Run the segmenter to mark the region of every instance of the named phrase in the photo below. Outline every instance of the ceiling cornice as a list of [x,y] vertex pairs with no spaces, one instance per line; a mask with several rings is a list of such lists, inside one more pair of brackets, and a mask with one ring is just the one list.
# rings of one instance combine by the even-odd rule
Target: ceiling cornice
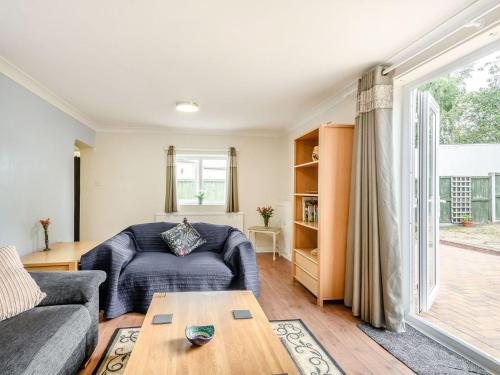
[[94,130],[98,130],[99,128],[95,122],[87,115],[54,93],[40,82],[35,79],[0,55],[0,72],[22,86],[68,115],[85,125]]
[[254,137],[277,138],[284,137],[287,133],[284,129],[277,130],[253,129],[236,129],[232,130],[214,129],[186,128],[172,127],[156,125],[129,125],[131,126],[111,127],[103,127],[98,130],[98,133],[132,133],[155,134],[189,135],[216,136],[231,136]]
[[355,80],[336,93],[336,94],[325,100],[308,112],[296,123],[291,127],[287,129],[288,134],[289,134],[304,126],[311,121],[316,117],[324,113],[333,108],[343,101],[348,97],[355,94],[357,89],[357,80]]

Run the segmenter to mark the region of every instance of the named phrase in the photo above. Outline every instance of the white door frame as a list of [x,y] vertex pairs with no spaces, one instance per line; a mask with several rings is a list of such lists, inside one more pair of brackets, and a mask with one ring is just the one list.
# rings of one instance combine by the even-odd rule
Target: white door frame
[[[413,90],[412,94],[416,93],[420,102],[418,115],[419,129],[419,202],[419,250],[419,311],[429,311],[439,291],[439,210],[439,180],[437,158],[439,143],[439,120],[434,124],[430,123],[430,115],[431,111],[438,116],[440,111],[438,105],[430,93]],[[428,218],[432,214],[432,238],[429,238]],[[435,285],[429,285],[428,276],[432,271]],[[429,257],[433,256],[432,263],[433,267],[429,270]],[[429,246],[430,240],[434,249],[432,255],[429,250]],[[433,160],[429,159],[429,152],[432,152]],[[431,178],[433,182],[431,187],[428,182]],[[434,132],[430,141],[430,131]],[[428,166],[432,163],[432,167],[429,172]],[[433,196],[430,195],[430,188],[433,192]],[[431,172],[434,176],[429,176]],[[433,201],[429,201],[430,196]]]
[[423,84],[477,60],[500,49],[500,41],[496,41],[473,52],[449,64],[410,82],[405,83],[401,90],[402,98],[399,99],[400,106],[396,111],[400,109],[402,129],[402,164],[401,169],[402,205],[401,209],[403,226],[403,261],[404,279],[406,287],[404,291],[405,313],[406,322],[443,345],[460,354],[491,372],[500,374],[500,361],[492,356],[477,349],[459,338],[454,336],[442,329],[418,316],[412,309],[412,297],[414,285],[412,276],[413,255],[412,251],[413,241],[413,203],[414,183],[413,170],[414,163],[413,140],[413,122],[415,118],[411,110],[413,103],[412,92]]

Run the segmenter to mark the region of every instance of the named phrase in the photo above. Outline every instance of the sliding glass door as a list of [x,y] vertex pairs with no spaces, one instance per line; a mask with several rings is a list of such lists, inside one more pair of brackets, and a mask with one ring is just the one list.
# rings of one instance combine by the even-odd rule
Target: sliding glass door
[[[500,289],[494,287],[500,279],[500,246],[495,247],[495,253],[484,250],[499,243],[500,223],[495,213],[500,204],[496,198],[499,170],[497,165],[492,166],[489,162],[498,159],[499,139],[491,129],[498,116],[498,97],[500,90],[498,75],[500,71],[500,51],[495,44],[466,56],[439,70],[406,83],[403,89],[404,127],[404,217],[409,226],[403,226],[405,245],[405,273],[407,289],[406,301],[407,321],[413,326],[449,348],[463,355],[494,373],[500,374],[500,332],[497,328],[500,320]],[[495,154],[489,154],[489,148],[495,149]]]

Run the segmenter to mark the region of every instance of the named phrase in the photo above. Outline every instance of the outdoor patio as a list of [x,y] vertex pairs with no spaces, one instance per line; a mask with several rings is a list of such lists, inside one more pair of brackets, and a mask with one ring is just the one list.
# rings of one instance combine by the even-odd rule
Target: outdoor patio
[[485,252],[498,252],[500,255],[500,223],[496,223],[494,224],[488,224],[476,225],[472,227],[466,227],[453,225],[440,228],[440,237],[441,243],[452,246],[470,248]]
[[487,253],[440,244],[440,291],[430,311],[422,315],[425,319],[470,344],[499,359],[500,355],[500,253]]

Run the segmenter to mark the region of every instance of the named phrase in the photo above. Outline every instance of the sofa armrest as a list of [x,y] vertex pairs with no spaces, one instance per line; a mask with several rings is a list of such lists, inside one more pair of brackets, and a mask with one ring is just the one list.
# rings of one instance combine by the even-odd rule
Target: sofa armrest
[[137,247],[134,235],[130,231],[125,230],[104,242],[82,256],[80,260],[80,266],[82,270],[100,270],[105,272],[107,276],[106,280],[100,287],[100,292],[99,299],[100,309],[105,311],[105,318],[114,317],[112,311],[120,311],[121,305],[120,295],[118,293],[118,288],[120,276],[123,270],[135,257],[137,253]]
[[235,229],[229,234],[222,252],[223,259],[226,265],[232,270],[235,275],[235,278],[232,285],[232,288],[238,290],[252,290],[255,296],[258,297],[260,293],[260,289],[259,274],[256,261],[256,256],[255,251],[251,242],[243,233]]
[[106,278],[106,274],[101,271],[76,271],[74,272],[31,272],[30,274],[39,286],[41,290],[47,294],[47,295],[38,306],[62,305],[67,304],[85,304],[97,298],[98,298],[99,286]]

